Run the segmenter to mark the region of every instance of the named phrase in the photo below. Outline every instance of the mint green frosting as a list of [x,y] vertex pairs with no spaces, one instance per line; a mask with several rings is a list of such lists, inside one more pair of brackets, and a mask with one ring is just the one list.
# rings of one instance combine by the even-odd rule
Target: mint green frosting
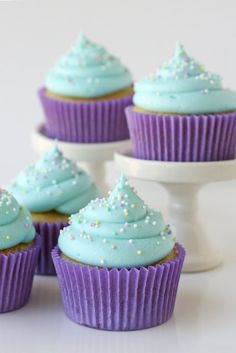
[[35,230],[32,224],[32,219],[30,214],[27,209],[19,205],[15,198],[9,193],[5,189],[0,189],[0,250],[8,249],[21,243],[28,243],[32,241],[35,237]]
[[49,152],[44,155],[38,162],[27,167],[24,171],[20,173],[10,186],[9,189],[20,203],[24,205],[32,212],[45,212],[53,210],[68,215],[77,212],[91,200],[99,195],[99,193],[95,185],[87,174],[74,162],[64,157],[62,153],[58,148],[56,142]]
[[70,225],[62,230],[59,237],[59,248],[64,254],[72,259],[86,264],[111,268],[115,267],[120,268],[124,267],[128,268],[135,267],[139,267],[152,264],[161,259],[171,252],[175,244],[170,228],[164,222],[161,214],[150,209],[144,203],[137,195],[124,176],[121,177],[117,185],[107,198],[97,199],[93,200],[83,209],[77,214],[71,216],[70,221]]
[[132,78],[130,73],[122,64],[118,58],[108,53],[105,48],[97,44],[91,42],[85,35],[81,34],[79,40],[69,52],[63,57],[59,61],[49,73],[46,79],[46,88],[53,93],[63,96],[72,97],[90,98],[97,97],[113,93],[128,87],[132,84]]
[[223,88],[221,79],[218,75],[207,72],[204,67],[188,56],[181,44],[177,44],[174,56],[168,63],[163,65],[159,71],[136,83],[134,88],[135,92],[133,100],[135,105],[141,108],[154,112],[177,113],[183,114],[194,113],[198,114],[207,113],[218,113],[232,111],[236,110],[236,92]]

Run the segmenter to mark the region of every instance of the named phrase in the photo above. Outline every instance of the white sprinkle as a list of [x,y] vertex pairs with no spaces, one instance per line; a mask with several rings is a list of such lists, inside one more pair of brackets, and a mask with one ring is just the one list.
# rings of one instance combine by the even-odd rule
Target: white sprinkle
[[133,239],[129,239],[129,244],[134,244],[134,240]]
[[202,94],[208,94],[208,89],[204,89],[200,92],[202,92]]
[[124,215],[127,216],[128,216],[128,210],[126,209],[124,209]]
[[142,251],[141,250],[137,250],[137,254],[139,257],[142,253]]

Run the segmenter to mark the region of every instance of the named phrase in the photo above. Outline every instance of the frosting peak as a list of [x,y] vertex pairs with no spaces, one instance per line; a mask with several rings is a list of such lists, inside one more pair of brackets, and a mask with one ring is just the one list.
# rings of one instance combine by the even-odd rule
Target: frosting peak
[[132,78],[130,72],[121,64],[120,60],[106,51],[106,49],[99,45],[92,42],[82,33],[73,47],[56,65],[49,73],[46,80],[46,88],[51,92],[62,96],[71,97],[92,98],[99,97],[110,94],[129,87],[132,83]]
[[[157,73],[157,78],[161,79],[162,78],[177,80],[184,79],[188,79],[192,77],[196,80],[203,80],[208,81],[212,80],[210,84],[216,83],[213,80],[221,82],[221,78],[218,75],[212,74],[206,71],[203,65],[200,64],[190,57],[188,55],[184,49],[183,45],[177,42],[174,55],[172,59],[167,63],[162,66]],[[195,88],[198,90],[198,87]]]
[[89,176],[74,162],[64,157],[62,153],[58,148],[56,141],[50,150],[37,162],[27,167],[24,171],[19,174],[10,187],[10,191],[13,193],[17,200],[23,204],[32,212],[45,212],[54,210],[64,214],[71,214],[79,211],[79,209],[85,206],[90,200],[99,195],[97,188],[92,182]]
[[175,243],[169,227],[164,223],[161,213],[150,210],[137,195],[124,176],[122,176],[114,189],[107,198],[97,199],[93,200],[83,209],[77,214],[71,216],[70,221],[70,225],[62,230],[59,237],[59,246],[61,251],[70,258],[83,263],[96,266],[101,266],[123,268],[139,267],[152,264],[163,258],[170,253],[173,248]]
[[203,113],[226,112],[236,110],[236,93],[227,89],[223,88],[220,76],[207,72],[205,68],[186,53],[182,44],[177,43],[174,55],[172,59],[161,67],[158,71],[135,84],[135,88],[134,103],[140,107],[154,112],[175,113],[185,114],[192,113],[200,114]]
[[89,40],[85,35],[83,32],[81,32],[79,38],[78,44],[78,48],[82,49],[89,45],[91,45],[90,41]]
[[7,249],[17,245],[21,243],[29,243],[34,239],[35,235],[35,231],[32,222],[31,216],[27,210],[19,205],[14,197],[5,190],[0,188],[0,250]]

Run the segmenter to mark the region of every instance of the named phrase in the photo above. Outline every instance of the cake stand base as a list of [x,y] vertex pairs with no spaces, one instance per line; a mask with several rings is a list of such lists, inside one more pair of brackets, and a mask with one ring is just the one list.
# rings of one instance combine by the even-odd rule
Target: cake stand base
[[[59,149],[63,152],[65,156],[75,161],[91,175],[94,181],[98,186],[102,194],[105,195],[109,189],[109,187],[106,181],[105,164],[108,161],[113,160],[114,152],[122,148],[126,148],[130,147],[130,140],[123,140],[121,141],[105,143],[73,143],[61,141],[58,141]],[[31,139],[33,148],[38,154],[42,154],[48,151],[51,147],[55,140],[50,138],[46,136],[44,127],[42,125],[37,128],[31,133]]]
[[169,213],[170,221],[177,239],[186,249],[186,257],[183,272],[197,272],[211,269],[219,265],[222,261],[222,257],[217,245],[209,236],[206,231],[204,226],[197,217],[197,196],[200,189],[203,185],[212,182],[231,180],[236,178],[236,160],[213,162],[183,162],[171,162],[151,161],[143,160],[132,157],[131,150],[124,149],[119,152],[115,153],[115,161],[118,169],[128,176],[133,178],[151,181],[159,183],[167,190],[169,197],[168,209]]

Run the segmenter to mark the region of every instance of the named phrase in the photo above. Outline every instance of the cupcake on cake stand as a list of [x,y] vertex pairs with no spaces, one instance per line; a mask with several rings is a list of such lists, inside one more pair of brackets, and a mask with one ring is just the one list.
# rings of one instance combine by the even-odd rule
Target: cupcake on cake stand
[[131,104],[133,91],[131,74],[118,58],[112,55],[100,45],[92,42],[82,33],[78,40],[69,52],[60,59],[48,74],[44,86],[38,91],[46,120],[45,124],[34,131],[32,137],[34,149],[39,152],[45,152],[54,139],[58,139],[58,145],[65,155],[82,163],[91,174],[102,191],[106,191],[104,168],[104,162],[113,158],[113,152],[123,146],[128,146],[129,133],[124,110],[127,106]]
[[220,264],[222,257],[217,245],[208,235],[202,223],[197,216],[198,207],[197,202],[197,196],[200,189],[205,185],[212,182],[218,182],[236,179],[236,159],[216,162],[167,162],[144,160],[134,158],[130,149],[126,149],[119,152],[115,153],[115,160],[118,170],[122,172],[129,177],[160,183],[167,191],[169,195],[168,211],[171,223],[175,228],[176,233],[176,237],[180,243],[184,244],[186,251],[186,257],[184,267],[184,272],[194,272],[207,270],[215,267]]
[[126,112],[133,152],[126,150],[115,155],[118,168],[128,175],[137,178],[159,182],[165,187],[170,196],[169,205],[170,220],[176,228],[177,238],[186,248],[186,258],[184,270],[188,272],[206,270],[214,267],[220,263],[221,257],[215,243],[211,242],[204,227],[197,218],[197,205],[196,196],[202,185],[212,182],[224,181],[236,178],[236,162],[235,158],[236,146],[236,92],[223,87],[221,78],[217,75],[206,71],[204,67],[188,55],[181,44],[177,44],[173,58],[165,64],[155,73],[135,83],[134,88],[133,105],[126,108]]

